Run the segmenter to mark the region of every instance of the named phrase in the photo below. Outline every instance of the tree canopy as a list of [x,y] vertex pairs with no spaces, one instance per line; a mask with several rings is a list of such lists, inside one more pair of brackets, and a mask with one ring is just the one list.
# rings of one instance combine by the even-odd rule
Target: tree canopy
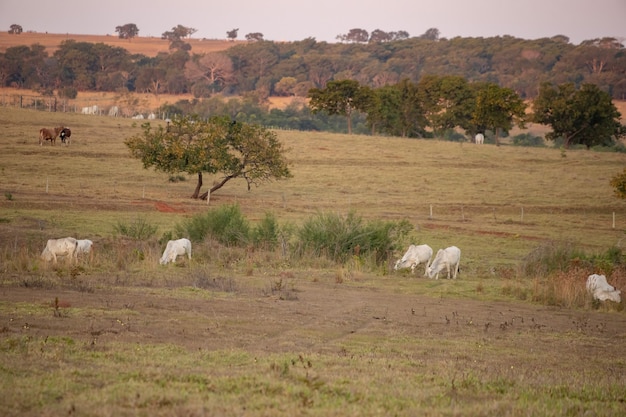
[[137,36],[139,32],[139,29],[136,24],[132,23],[128,23],[120,26],[116,26],[115,30],[118,34],[120,39],[129,39],[129,40]]
[[346,117],[348,122],[348,134],[352,134],[352,115],[354,111],[364,107],[367,94],[357,80],[330,81],[324,89],[313,88],[309,92],[310,101],[309,105],[313,112],[323,112],[329,115],[341,115]]
[[609,145],[626,133],[626,128],[620,122],[621,115],[613,103],[609,94],[602,91],[594,84],[583,84],[578,91],[572,83],[567,83],[556,86],[549,83],[543,83],[540,88],[539,93],[533,104],[533,121],[550,126],[553,130],[546,134],[546,139],[551,140],[562,138],[564,142],[563,146],[567,148],[573,144],[581,144],[589,148],[596,145]]
[[11,24],[8,33],[11,34],[21,34],[23,31],[23,29],[21,25],[17,24]]
[[515,124],[523,128],[525,124],[525,115],[526,105],[516,92],[509,88],[501,87],[492,83],[488,83],[483,85],[478,84],[475,99],[474,110],[472,114],[471,125],[465,126],[467,130],[473,133],[479,132],[483,132],[487,129],[491,129],[495,132],[496,144],[499,144],[499,132],[503,130],[508,132]]
[[[197,117],[176,117],[167,128],[160,126],[154,128],[149,122],[142,125],[143,130],[141,134],[129,138],[124,142],[130,150],[132,156],[142,161],[144,168],[154,167],[155,170],[171,174],[180,173],[197,174],[198,178],[195,190],[191,197],[206,199],[209,194],[219,189],[232,179],[241,178],[247,182],[248,190],[253,185],[257,186],[262,183],[291,177],[283,146],[274,133],[260,126],[232,121],[227,117],[214,117],[205,121]],[[207,193],[200,195],[200,191],[203,184],[203,173],[218,174],[218,179]]]

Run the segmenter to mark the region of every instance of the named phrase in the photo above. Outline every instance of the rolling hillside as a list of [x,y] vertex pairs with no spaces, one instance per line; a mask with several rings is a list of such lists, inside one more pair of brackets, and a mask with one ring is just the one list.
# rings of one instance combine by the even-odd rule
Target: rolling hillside
[[[116,34],[108,35],[53,34],[36,32],[25,32],[19,35],[11,35],[6,32],[0,32],[0,52],[5,52],[7,48],[20,45],[42,44],[50,55],[54,53],[63,41],[72,39],[78,42],[102,43],[116,47],[121,47],[127,50],[132,54],[142,54],[148,56],[153,57],[160,53],[169,53],[169,41],[154,37],[138,37],[128,40],[118,38]],[[203,53],[219,51],[227,49],[238,43],[224,40],[189,39],[184,40],[191,45],[193,53]]]

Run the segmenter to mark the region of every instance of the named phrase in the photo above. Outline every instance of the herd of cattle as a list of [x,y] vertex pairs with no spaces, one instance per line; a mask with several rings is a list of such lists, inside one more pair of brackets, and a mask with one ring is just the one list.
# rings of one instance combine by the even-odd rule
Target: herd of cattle
[[[460,249],[455,246],[451,246],[444,249],[439,249],[432,262],[433,251],[431,247],[425,243],[421,245],[410,245],[404,256],[395,263],[394,270],[406,268],[411,268],[411,272],[414,273],[416,267],[422,263],[425,267],[424,275],[433,278],[438,279],[440,273],[445,269],[447,273],[447,278],[456,279],[459,272],[461,253]],[[595,300],[604,301],[610,300],[619,303],[621,302],[620,291],[608,283],[604,275],[592,274],[587,278],[586,287],[588,292]]]
[[[460,269],[461,250],[455,246],[451,246],[444,249],[439,249],[432,261],[433,251],[428,244],[421,245],[410,245],[404,256],[395,263],[394,270],[410,268],[413,274],[417,265],[424,264],[425,268],[424,276],[431,278],[438,279],[439,273],[446,269],[447,278],[456,279]],[[79,256],[86,255],[93,261],[94,246],[92,241],[87,239],[82,240],[69,237],[57,239],[49,239],[41,255],[42,260],[56,263],[59,256],[66,257],[70,263],[77,260]],[[588,277],[586,284],[586,289],[596,300],[603,301],[611,300],[617,303],[621,302],[620,291],[608,283],[604,275],[593,274]],[[171,263],[175,263],[178,256],[187,256],[190,261],[193,253],[190,239],[182,238],[175,240],[169,240],[159,262],[162,266]]]
[[[56,265],[58,257],[63,256],[71,263],[78,260],[78,256],[88,255],[90,260],[93,261],[94,247],[93,241],[86,239],[76,239],[72,237],[53,239],[48,240],[44,249],[41,254],[41,259],[45,261],[51,261]],[[170,240],[167,244],[162,256],[159,261],[162,266],[168,263],[174,263],[177,257],[187,255],[188,259],[191,259],[191,242],[185,238],[175,240]]]
[[[103,108],[96,105],[89,106],[83,107],[82,106],[81,113],[85,115],[103,115],[107,114],[111,117],[117,117],[122,115],[122,111],[118,106],[114,105],[109,108],[108,113]],[[139,113],[131,117],[133,119],[142,119],[146,118],[149,120],[155,120],[157,117],[155,113],[149,113],[145,118],[143,114]],[[130,114],[127,115],[130,116]]]

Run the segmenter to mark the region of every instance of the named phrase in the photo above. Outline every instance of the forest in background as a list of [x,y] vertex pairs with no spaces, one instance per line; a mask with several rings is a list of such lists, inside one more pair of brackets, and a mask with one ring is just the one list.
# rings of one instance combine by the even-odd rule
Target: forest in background
[[[141,53],[132,53],[122,46],[112,46],[102,42],[86,42],[73,39],[70,34],[52,54],[43,44],[19,45],[20,35],[10,35],[16,43],[0,53],[0,86],[32,89],[39,92],[58,91],[69,96],[81,91],[124,91],[157,94],[191,94],[200,99],[220,93],[225,95],[290,96],[305,97],[311,88],[324,88],[328,81],[350,79],[373,88],[394,84],[404,79],[417,82],[426,75],[451,75],[464,77],[470,82],[488,82],[512,89],[524,99],[534,99],[542,82],[583,84],[592,82],[615,99],[626,100],[626,54],[623,44],[614,38],[599,38],[573,45],[565,35],[529,40],[506,36],[483,38],[433,38],[416,37],[389,41],[336,43],[318,42],[313,37],[294,42],[255,41],[241,42],[223,41],[225,49],[220,51],[213,45],[213,52],[200,51],[200,42],[169,42],[168,50],[152,56]],[[126,43],[136,45],[140,37]]]
[[[222,49],[213,40],[209,51],[196,52],[202,44],[183,37],[163,38],[160,43],[169,43],[168,50],[148,55],[136,52],[140,38],[132,38],[135,54],[120,46],[74,39],[69,34],[52,53],[49,47],[36,42],[30,45],[7,46],[0,55],[0,82],[3,87],[29,89],[45,96],[63,99],[75,99],[81,93],[113,92],[121,96],[128,117],[137,110],[131,96],[137,92],[157,96],[167,94],[182,97],[175,104],[165,103],[157,111],[167,117],[176,114],[226,114],[238,120],[291,129],[310,130],[351,131],[350,117],[347,124],[332,111],[325,115],[311,110],[306,104],[312,91],[326,88],[331,83],[353,80],[361,86],[375,90],[404,85],[411,87],[433,76],[458,78],[474,85],[494,85],[508,89],[521,99],[531,101],[536,98],[543,83],[558,85],[569,83],[578,88],[591,84],[615,99],[626,98],[626,64],[623,45],[614,38],[599,38],[572,45],[566,36],[528,40],[511,37],[441,39],[432,30],[419,37],[398,36],[385,38],[380,33],[368,39],[355,37],[362,32],[355,31],[341,43],[317,42],[313,37],[295,42],[276,42],[259,39],[237,42],[223,41]],[[373,132],[373,122],[358,110],[354,115],[355,131],[361,133]],[[272,109],[267,104],[270,97],[294,98],[291,105],[282,109]],[[422,136],[428,123],[422,123],[411,136]],[[416,108],[425,106],[419,99]]]

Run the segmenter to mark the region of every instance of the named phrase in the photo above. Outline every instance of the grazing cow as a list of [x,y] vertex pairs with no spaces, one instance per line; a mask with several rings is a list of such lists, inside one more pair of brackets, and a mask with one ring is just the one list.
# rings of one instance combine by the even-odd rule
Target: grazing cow
[[90,262],[93,261],[93,254],[94,250],[92,241],[88,239],[78,239],[77,242],[76,252],[77,256],[83,254],[88,254],[89,256]]
[[604,275],[593,274],[588,277],[586,284],[587,291],[596,299],[600,301],[604,301],[609,300],[618,303],[622,302],[620,297],[621,291],[616,289],[611,285],[607,281]]
[[108,116],[113,117],[117,117],[119,114],[119,107],[114,105],[109,109]]
[[52,239],[48,240],[46,245],[40,257],[45,261],[52,261],[55,265],[57,262],[57,256],[66,256],[70,263],[76,259],[77,251],[77,240],[71,237],[66,237],[68,238]]
[[156,119],[156,115],[154,113],[150,113],[147,117],[148,120],[154,120]]
[[459,269],[461,253],[459,248],[455,246],[451,246],[445,249],[439,249],[434,259],[431,264],[427,269],[428,277],[437,279],[440,272],[445,268],[447,272],[447,278],[450,279],[451,275],[451,268],[452,270],[452,278],[456,279]]
[[[71,137],[71,131],[69,128],[65,127],[63,127],[63,128],[60,132],[59,137],[61,138],[61,142],[69,145],[71,141],[70,139]],[[67,140],[67,144],[66,142]]]
[[92,105],[94,106],[83,107],[82,110],[82,114],[93,115],[98,114],[99,112],[99,107],[96,105]]
[[139,120],[145,119],[144,118],[143,114],[138,114],[134,116],[132,116],[132,119]]
[[426,244],[421,245],[410,245],[408,249],[402,258],[397,261],[394,267],[394,270],[410,267],[413,274],[418,264],[425,264],[425,268],[424,277],[426,274],[433,252],[432,248]]
[[56,140],[56,138],[59,134],[64,128],[63,126],[59,126],[61,127],[56,127],[52,129],[42,128],[39,132],[39,141],[40,147],[46,140],[50,140],[52,145],[54,145]]
[[172,263],[176,261],[177,256],[183,256],[187,253],[188,259],[191,259],[191,241],[185,238],[180,239],[168,241],[167,245],[159,262],[162,265],[172,262]]
[[484,135],[481,133],[477,133],[475,137],[475,143],[478,144],[483,144],[484,142]]

